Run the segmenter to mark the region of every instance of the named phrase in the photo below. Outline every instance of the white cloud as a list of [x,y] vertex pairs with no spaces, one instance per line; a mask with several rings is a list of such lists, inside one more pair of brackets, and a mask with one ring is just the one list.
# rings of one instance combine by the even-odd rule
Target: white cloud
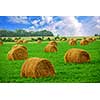
[[34,25],[38,27],[40,25],[41,26],[45,24],[47,24],[47,26],[41,28],[41,27],[38,29],[37,29],[33,26],[28,28],[27,30],[31,30],[36,31],[44,30],[45,29],[53,32],[54,35],[58,35],[58,34],[62,36],[82,36],[84,32],[83,31],[83,27],[81,23],[73,16],[59,16],[61,20],[60,21],[56,21],[56,23],[53,19],[53,17],[49,16],[42,16],[42,20],[35,20],[31,23]]
[[93,17],[86,22],[82,22],[85,32],[87,35],[95,35],[96,33],[100,33],[100,16],[95,16]]
[[36,29],[34,26],[32,26],[28,28],[24,28],[22,29],[28,32],[33,31],[39,31],[37,30]]
[[44,21],[46,23],[51,23],[53,21],[53,17],[51,16],[42,16],[42,21]]
[[17,23],[28,24],[29,22],[28,23],[28,18],[25,16],[10,16],[8,17],[10,22]]
[[[49,16],[42,16],[42,18],[41,18],[42,20],[35,20],[31,23],[33,24],[35,24],[27,29],[27,30],[36,31],[44,30],[45,29],[53,32],[54,35],[67,36],[79,36],[94,35],[96,33],[100,33],[100,17],[97,16],[91,17],[91,19],[84,21],[84,20],[80,22],[79,21],[76,17],[72,16],[59,16],[61,20],[57,21],[54,21],[53,17]],[[47,24],[46,26],[42,26],[46,24]],[[34,27],[35,26],[37,27]],[[39,27],[40,26],[42,27]],[[38,27],[40,28],[37,28]]]
[[82,24],[79,22],[78,21],[75,17],[71,16],[63,16],[65,17],[61,16],[60,17],[61,20],[57,22],[54,22],[52,17],[51,19],[49,16],[49,19],[47,15],[46,20],[45,20],[44,16],[43,18],[46,22],[47,20],[47,23],[51,22],[50,25],[47,26],[46,29],[53,32],[54,34],[55,35],[60,34],[58,35],[65,36],[74,36],[72,35],[77,36],[81,36],[83,32],[81,31],[83,31],[82,28]]

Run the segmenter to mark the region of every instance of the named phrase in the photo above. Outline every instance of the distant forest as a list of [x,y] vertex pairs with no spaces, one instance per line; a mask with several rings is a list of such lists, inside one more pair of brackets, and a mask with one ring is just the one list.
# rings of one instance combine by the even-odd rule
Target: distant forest
[[0,37],[24,37],[37,36],[53,36],[53,33],[49,31],[45,30],[39,31],[35,31],[37,32],[32,31],[28,32],[24,30],[17,30],[13,31],[7,30],[0,30]]

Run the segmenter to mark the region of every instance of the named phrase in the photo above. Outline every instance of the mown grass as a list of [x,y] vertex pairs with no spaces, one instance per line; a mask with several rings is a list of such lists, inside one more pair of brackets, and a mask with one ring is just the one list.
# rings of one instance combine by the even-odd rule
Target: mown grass
[[[24,62],[24,60],[13,61],[9,61],[7,58],[7,54],[8,52],[15,43],[4,43],[4,45],[0,46],[0,82],[3,83],[99,83],[100,81],[100,41],[96,41],[92,43],[91,43],[88,45],[84,46],[80,46],[78,42],[78,45],[76,46],[69,46],[68,43],[64,42],[59,42],[57,48],[58,48],[58,52],[54,53],[45,53],[43,50],[44,48],[47,44],[47,42],[44,42],[40,44],[34,43],[36,42],[25,44],[24,45],[28,48],[29,58],[32,57],[39,57],[48,59],[54,66],[54,70],[55,68],[56,73],[55,77],[39,78],[31,79],[33,78],[20,78],[20,75],[21,67]],[[79,48],[87,50],[89,52],[91,57],[91,61],[88,63],[79,64],[73,63],[64,63],[64,55],[67,50],[71,48]]]

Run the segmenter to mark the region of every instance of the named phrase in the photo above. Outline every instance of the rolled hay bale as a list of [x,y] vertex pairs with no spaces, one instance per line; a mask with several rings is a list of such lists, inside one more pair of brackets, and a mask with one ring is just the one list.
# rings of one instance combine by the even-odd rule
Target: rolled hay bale
[[54,45],[52,45],[48,44],[44,49],[45,52],[57,52],[57,47]]
[[56,39],[56,41],[60,41],[60,39]]
[[69,37],[68,42],[72,40],[76,40],[75,41],[78,39],[74,38],[70,38]]
[[24,46],[22,45],[15,45],[11,48],[14,49],[18,47],[20,47],[26,50],[28,49]]
[[19,40],[14,40],[14,42],[17,42]]
[[2,43],[4,42],[0,41],[0,46],[4,44]]
[[96,41],[96,38],[94,37],[91,39],[94,41]]
[[50,61],[46,59],[42,58],[30,58],[26,60],[22,66],[21,72],[20,75],[22,77],[27,77],[36,78],[43,77],[54,76],[55,74],[54,68]]
[[57,42],[55,41],[51,41],[47,44],[57,46]]
[[92,38],[93,37],[89,37],[85,39],[89,42],[92,42],[93,41]]
[[17,41],[16,44],[23,44],[23,40],[21,39]]
[[23,43],[28,43],[28,40],[23,40]]
[[80,45],[88,45],[89,42],[85,39],[83,39],[80,41]]
[[28,52],[26,47],[22,46],[15,46],[9,51],[7,57],[8,55],[8,60],[24,60],[28,58]]
[[70,40],[68,44],[72,46],[78,45],[76,44],[78,43],[74,40]]
[[75,48],[73,48],[69,50],[65,53],[64,58],[65,63],[66,62],[75,63],[80,63],[89,62],[90,61],[90,57],[88,52],[84,50]]
[[38,45],[39,44],[42,43],[42,40],[37,40]]

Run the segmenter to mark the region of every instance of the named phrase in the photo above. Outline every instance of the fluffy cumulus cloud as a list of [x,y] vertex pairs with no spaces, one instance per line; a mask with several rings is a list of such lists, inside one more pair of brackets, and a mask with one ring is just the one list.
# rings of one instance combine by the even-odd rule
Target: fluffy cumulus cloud
[[43,16],[42,15],[41,20],[36,20],[32,21],[33,26],[28,28],[28,29],[25,30],[31,30],[31,32],[33,28],[34,31],[39,31],[45,29],[53,32],[54,34],[54,35],[69,36],[74,36],[72,35],[76,36],[80,36],[84,34],[82,34],[83,32],[83,27],[81,23],[73,16],[59,16],[60,21],[59,19],[59,21],[55,20],[54,20],[53,16]]
[[7,21],[14,23],[15,23],[28,24],[29,22],[28,21],[28,17],[26,16],[12,16],[8,17],[9,20]]
[[88,17],[88,20],[83,20],[85,19],[79,20],[78,17],[72,16],[57,16],[55,19],[54,16],[41,16],[41,19],[31,21],[32,26],[31,26],[28,28],[24,30],[31,31],[40,31],[45,29],[51,31],[52,31],[55,36],[57,35],[64,36],[84,36],[93,35],[97,33],[100,33],[100,17],[98,16],[96,16]]
[[63,36],[81,36],[83,32],[81,31],[83,31],[82,26],[83,25],[79,22],[78,21],[74,16],[69,16],[65,17],[61,16],[61,18],[60,16],[61,20],[55,23],[54,23],[50,26],[47,28],[51,30],[56,34],[56,33]]

